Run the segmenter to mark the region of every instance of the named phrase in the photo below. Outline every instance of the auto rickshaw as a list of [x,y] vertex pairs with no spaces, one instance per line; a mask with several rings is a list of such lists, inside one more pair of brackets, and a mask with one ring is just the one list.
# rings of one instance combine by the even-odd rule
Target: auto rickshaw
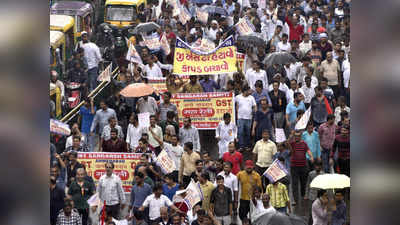
[[63,32],[64,36],[65,36],[65,41],[66,55],[64,59],[67,60],[72,56],[72,49],[73,51],[75,45],[74,38],[74,27],[73,29],[74,23],[74,18],[70,16],[64,15],[50,15],[50,30]]
[[126,27],[134,25],[138,22],[138,16],[139,12],[142,12],[147,4],[147,0],[107,0],[105,4],[105,17],[104,21],[109,24],[116,26],[120,28]]
[[58,1],[52,5],[50,13],[58,15],[68,15],[73,17],[75,21],[74,26],[74,41],[76,42],[80,40],[81,32],[86,31],[89,35],[93,32],[92,29],[95,19],[94,10],[91,4],[86,2],[80,1]]
[[50,83],[50,100],[52,100],[55,104],[55,116],[57,119],[61,119],[62,115],[62,110],[61,93],[60,88],[55,85]]
[[50,30],[50,67],[52,70],[56,70],[59,74],[64,75],[65,73],[66,59],[66,55],[65,34],[60,31],[54,31]]

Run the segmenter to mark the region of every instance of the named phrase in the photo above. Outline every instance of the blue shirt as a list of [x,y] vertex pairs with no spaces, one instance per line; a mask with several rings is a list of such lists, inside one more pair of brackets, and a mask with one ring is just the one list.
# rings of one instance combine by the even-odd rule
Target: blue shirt
[[142,187],[140,187],[136,184],[132,186],[131,193],[131,198],[130,203],[132,206],[133,207],[137,207],[137,208],[141,207],[147,196],[151,195],[152,193],[152,189],[150,185],[144,182]]
[[338,204],[337,202],[336,209],[336,210],[332,212],[332,225],[341,225],[345,223],[346,221],[346,203],[343,201],[342,201]]
[[163,194],[165,195],[172,201],[174,194],[175,196],[176,191],[180,190],[179,189],[179,184],[176,184],[173,188],[172,186],[171,190],[165,182],[162,187],[163,189]]
[[[79,114],[80,114],[82,118],[81,121],[81,132],[87,134],[91,133],[90,132],[90,128],[93,121],[94,117],[95,114],[92,114],[90,109],[89,109],[84,106],[83,105],[80,109]],[[94,109],[96,112],[96,108],[94,105]]]
[[59,176],[56,179],[56,186],[61,189],[64,190],[65,190],[66,185],[67,181],[67,173],[66,168],[60,168]]
[[306,110],[305,106],[302,100],[296,108],[296,104],[295,106],[294,102],[291,102],[287,105],[286,110],[286,114],[290,115],[289,116],[289,122],[291,122],[291,123],[295,121],[297,117],[297,111],[300,109],[304,110],[304,113]]
[[261,106],[260,101],[262,98],[266,98],[268,103],[272,105],[272,103],[267,90],[265,89],[263,89],[260,94],[258,92],[254,91],[252,94],[252,95],[254,98],[256,102],[258,110],[259,109],[261,109]]
[[214,80],[210,79],[208,81],[202,80],[200,80],[200,83],[202,87],[204,92],[213,92],[216,90],[214,89],[219,89],[220,87]]
[[[310,136],[309,132],[308,134],[308,131],[304,131],[302,134],[302,140],[306,143],[313,155],[314,159],[320,157],[321,153],[320,146],[320,141],[318,133],[314,130],[313,131]],[[309,159],[309,155],[307,153],[306,155],[307,159]]]

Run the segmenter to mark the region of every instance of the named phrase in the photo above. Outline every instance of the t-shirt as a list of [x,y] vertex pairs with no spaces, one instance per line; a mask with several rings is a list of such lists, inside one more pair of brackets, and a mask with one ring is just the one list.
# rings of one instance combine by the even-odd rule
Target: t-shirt
[[291,166],[294,167],[299,167],[306,166],[306,152],[307,152],[309,148],[307,144],[303,141],[299,141],[301,142],[294,142],[290,143],[291,146],[293,150],[291,157]]
[[235,101],[238,107],[238,119],[252,119],[252,112],[253,106],[256,106],[256,102],[253,96],[249,95],[250,96],[245,97],[241,94],[237,96],[236,95]]
[[303,102],[300,102],[298,106],[297,106],[292,102],[291,102],[287,105],[286,110],[286,114],[290,115],[289,116],[289,120],[291,123],[295,121],[297,117],[297,111],[300,109],[304,110],[305,113],[306,109],[305,106]]
[[[94,118],[95,114],[92,114],[90,109],[86,108],[86,106],[82,106],[80,109],[79,113],[82,117],[81,124],[81,132],[87,134],[91,133],[90,132],[90,128]],[[94,111],[96,112],[96,108],[94,105]]]
[[142,206],[147,207],[149,207],[149,216],[150,220],[154,220],[160,217],[160,208],[165,206],[166,207],[172,206],[173,205],[172,201],[167,197],[168,196],[162,195],[158,198],[156,198],[154,194],[150,194],[145,200]]
[[222,158],[224,162],[231,162],[233,166],[231,172],[236,175],[240,170],[240,166],[243,161],[243,157],[241,153],[236,151],[232,154],[230,152],[226,152],[224,153]]
[[163,189],[163,194],[168,197],[172,202],[173,199],[174,194],[175,196],[176,191],[180,190],[179,189],[179,184],[177,184],[173,187],[171,188],[170,189],[166,183],[165,184],[164,183],[162,187]]

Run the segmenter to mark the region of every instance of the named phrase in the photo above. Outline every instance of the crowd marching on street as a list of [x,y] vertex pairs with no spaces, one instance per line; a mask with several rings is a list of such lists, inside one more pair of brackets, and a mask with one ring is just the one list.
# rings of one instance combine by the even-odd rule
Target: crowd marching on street
[[[336,176],[350,177],[350,0],[138,0],[146,3],[130,11],[126,7],[113,17],[122,18],[130,13],[136,15],[129,21],[132,28],[124,30],[109,22],[109,15],[92,20],[88,30],[80,32],[80,39],[65,50],[72,53],[65,61],[65,71],[50,67],[50,89],[59,89],[60,99],[50,98],[50,118],[58,121],[75,107],[79,107],[77,115],[65,123],[70,131],[69,135],[50,132],[50,225],[114,225],[118,224],[149,225],[190,225],[273,224],[269,218],[283,216],[299,220],[301,224],[324,225],[349,225],[350,188],[329,186],[334,179],[326,180],[318,186],[313,185],[325,176]],[[232,95],[231,110],[221,113],[213,127],[204,130],[195,114],[185,114],[175,98],[179,95],[184,99],[192,93],[227,93]],[[92,161],[98,170],[91,172],[80,156],[84,153],[121,153],[138,156],[126,175],[118,160],[99,157]],[[211,55],[219,49],[230,49],[230,39],[236,54],[244,57],[241,61],[235,59],[234,69],[226,58],[225,65],[216,65]],[[208,61],[182,66],[188,70],[183,74],[177,71],[178,57],[184,44],[187,51]],[[112,70],[118,69],[117,75],[109,73],[108,94],[90,95],[102,81],[98,77],[109,64]],[[154,87],[149,93],[130,98],[125,93],[133,84]],[[83,105],[71,105],[69,101],[76,99],[74,90],[68,86],[71,82],[80,84],[80,101],[85,101]],[[97,11],[111,10],[109,4],[116,0],[100,1],[100,8],[95,1],[85,0]],[[172,168],[159,161],[165,152]],[[216,71],[211,74],[200,74],[201,67]],[[216,108],[206,106],[204,113],[217,112]],[[153,81],[161,81],[162,90],[153,85]],[[61,114],[57,110],[57,104],[61,104]],[[235,72],[223,72],[228,67]],[[59,1],[51,1],[51,8]],[[229,57],[227,50],[224,56]]]

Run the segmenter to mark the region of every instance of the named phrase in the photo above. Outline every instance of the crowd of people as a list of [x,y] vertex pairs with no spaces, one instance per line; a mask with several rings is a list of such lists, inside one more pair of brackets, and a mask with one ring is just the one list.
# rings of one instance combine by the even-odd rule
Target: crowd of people
[[[149,1],[142,13],[143,22],[155,22],[161,27],[153,32],[168,39],[171,51],[167,56],[161,49],[155,50],[140,45],[141,37],[137,35],[129,39],[137,48],[143,64],[116,59],[120,70],[118,77],[111,82],[113,94],[102,99],[97,106],[93,98],[84,98],[86,104],[80,107],[78,118],[71,125],[71,135],[67,137],[51,133],[50,142],[50,224],[65,225],[97,224],[89,215],[98,209],[89,207],[87,200],[97,192],[105,205],[104,225],[117,224],[119,219],[126,219],[132,224],[141,225],[167,224],[210,225],[251,224],[263,213],[269,212],[298,213],[303,210],[310,214],[305,217],[309,224],[322,225],[333,224],[342,225],[348,223],[346,204],[349,200],[348,189],[336,190],[333,196],[329,196],[329,191],[310,188],[310,184],[317,175],[334,172],[350,176],[350,0],[345,0],[257,0],[219,0],[198,4],[194,1],[180,0],[180,4],[194,14],[196,6],[209,5],[223,8],[227,14],[209,13],[208,22],[203,23],[194,17],[184,25],[177,16],[173,16],[172,1]],[[237,41],[239,35],[234,25],[242,18],[247,18],[253,25],[256,33],[263,37],[264,42],[260,44],[236,41],[237,51],[246,55],[244,67],[237,66],[238,72],[231,74],[191,75],[188,81],[184,81],[180,76],[172,73],[176,37],[193,46],[200,40],[207,39],[217,45],[232,34]],[[213,148],[200,141],[204,133],[192,125],[191,117],[179,118],[178,107],[170,101],[174,93],[234,92],[234,115],[226,112],[215,130],[215,138],[218,144]],[[141,159],[135,169],[130,198],[125,195],[120,177],[113,173],[114,165],[111,161],[104,164],[106,172],[98,181],[97,188],[92,177],[87,175],[85,167],[77,161],[78,152],[110,152],[141,153]],[[84,84],[84,97],[98,85],[99,65],[103,59],[92,35],[84,33],[68,66],[67,79]],[[149,79],[165,77],[167,91],[137,98],[126,98],[118,92],[131,83],[148,83]],[[187,211],[174,203],[174,199],[192,180],[199,183],[204,199]],[[156,156],[164,149],[168,149],[177,169],[165,175],[155,161]],[[272,183],[264,174],[274,160],[280,161],[288,172],[287,176]],[[288,52],[298,61],[294,63],[267,65],[264,60],[273,52]],[[51,71],[51,83],[61,89],[61,94],[64,99],[64,82],[55,71]],[[312,113],[305,129],[295,129],[296,124],[309,108]],[[138,113],[149,113],[150,127],[139,124]],[[276,128],[282,128],[287,138],[282,142],[276,142]],[[128,216],[121,218],[123,210],[128,210]],[[54,115],[52,106],[50,115]],[[214,156],[213,149],[218,153]]]

